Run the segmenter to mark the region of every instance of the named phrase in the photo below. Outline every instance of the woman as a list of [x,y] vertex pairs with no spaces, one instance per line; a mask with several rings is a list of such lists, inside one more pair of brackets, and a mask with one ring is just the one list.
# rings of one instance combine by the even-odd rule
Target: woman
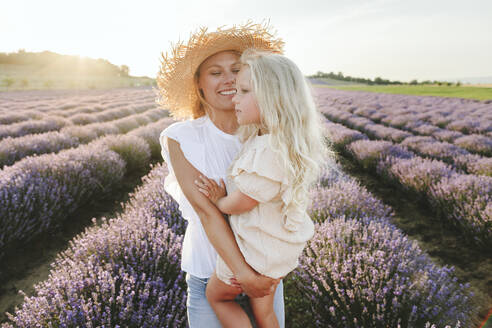
[[236,287],[252,297],[261,297],[269,294],[276,289],[274,307],[280,326],[284,327],[283,285],[281,281],[262,276],[253,270],[245,261],[235,240],[229,225],[221,213],[210,200],[196,189],[194,182],[201,174],[218,181],[225,178],[227,168],[241,148],[239,140],[234,134],[238,127],[232,99],[235,93],[235,77],[239,69],[239,56],[246,49],[252,47],[262,50],[281,53],[283,42],[272,35],[266,26],[250,24],[209,32],[204,28],[191,36],[187,44],[179,43],[173,47],[171,52],[163,56],[162,66],[157,78],[160,95],[159,103],[170,111],[173,117],[193,119],[175,123],[161,132],[160,139],[163,157],[168,164],[169,173],[165,181],[165,189],[178,203],[183,216],[188,222],[182,248],[182,269],[187,272],[186,279],[188,286],[187,314],[190,327],[220,327],[220,323],[205,296],[206,285],[215,268],[217,252],[233,272],[236,280]]

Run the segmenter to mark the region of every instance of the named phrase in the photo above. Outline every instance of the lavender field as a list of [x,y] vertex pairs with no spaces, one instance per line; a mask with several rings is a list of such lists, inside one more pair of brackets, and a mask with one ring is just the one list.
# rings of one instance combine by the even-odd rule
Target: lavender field
[[[480,327],[492,305],[492,104],[461,99],[389,95],[319,88],[315,90],[319,108],[324,113],[327,140],[337,152],[337,160],[328,160],[316,185],[312,187],[309,213],[316,225],[316,233],[305,249],[298,268],[285,279],[286,320],[288,327]],[[154,104],[154,92],[148,88],[71,91],[39,91],[0,93],[0,281],[0,327],[186,327],[186,286],[179,259],[185,223],[175,203],[162,187],[168,169],[160,156],[159,133],[174,120]],[[140,180],[121,202],[121,210],[94,217],[57,252],[48,272],[38,276],[26,271],[24,275],[30,282],[29,292],[17,287],[10,268],[23,260],[29,269],[30,244],[44,239],[48,245],[52,231],[64,231],[82,211],[90,211],[91,203],[117,191],[132,175]]]

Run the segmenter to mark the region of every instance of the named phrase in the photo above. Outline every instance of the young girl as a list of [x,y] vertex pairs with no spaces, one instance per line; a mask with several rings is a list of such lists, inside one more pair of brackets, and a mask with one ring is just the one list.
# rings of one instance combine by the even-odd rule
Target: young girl
[[[309,185],[316,180],[324,149],[319,116],[306,81],[299,69],[292,61],[281,55],[248,49],[241,56],[241,68],[236,79],[236,94],[233,98],[239,128],[237,133],[244,144],[242,149],[229,168],[227,181],[217,182],[202,176],[195,182],[200,190],[225,214],[230,214],[230,224],[240,249],[247,263],[261,274],[273,278],[281,278],[296,268],[299,257],[306,243],[314,235],[314,226],[306,211]],[[234,281],[233,273],[219,256],[214,274],[210,279],[205,294],[223,327],[251,327],[248,317],[238,304],[233,301],[239,290],[230,283]],[[273,309],[274,293],[262,298],[251,298],[250,303],[258,327],[279,327]]]

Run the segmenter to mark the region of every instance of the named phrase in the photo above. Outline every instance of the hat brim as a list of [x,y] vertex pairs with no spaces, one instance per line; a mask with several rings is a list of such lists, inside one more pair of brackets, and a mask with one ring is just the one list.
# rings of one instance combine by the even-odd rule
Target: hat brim
[[283,41],[273,35],[267,25],[248,23],[244,25],[225,29],[220,28],[216,31],[207,33],[207,28],[201,28],[196,32],[192,34],[187,44],[180,42],[172,46],[171,51],[162,55],[161,66],[157,76],[157,82],[159,94],[159,104],[169,110],[172,116],[178,118],[196,118],[205,114],[201,106],[194,85],[194,75],[201,63],[211,56],[222,51],[236,51],[240,53],[249,48],[278,53],[282,53]]

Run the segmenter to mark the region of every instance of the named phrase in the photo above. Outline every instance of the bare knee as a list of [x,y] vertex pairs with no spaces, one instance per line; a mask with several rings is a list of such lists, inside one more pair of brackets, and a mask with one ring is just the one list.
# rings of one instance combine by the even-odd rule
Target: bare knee
[[234,300],[238,293],[238,290],[225,283],[220,281],[214,274],[209,281],[207,285],[205,293],[206,297],[210,304],[219,302],[232,301]]

